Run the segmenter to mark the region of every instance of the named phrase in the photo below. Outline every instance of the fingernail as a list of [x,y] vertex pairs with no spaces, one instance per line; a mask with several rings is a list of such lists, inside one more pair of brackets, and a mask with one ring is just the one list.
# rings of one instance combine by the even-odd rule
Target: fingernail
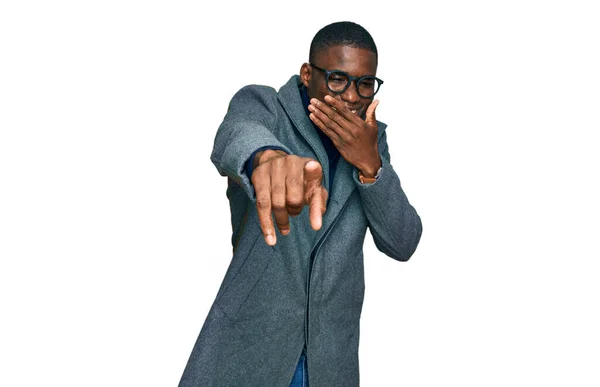
[[271,246],[275,245],[276,241],[276,239],[274,235],[267,235],[266,240],[267,244]]
[[322,226],[322,219],[318,219],[313,223],[315,223],[313,229],[316,231],[320,230]]

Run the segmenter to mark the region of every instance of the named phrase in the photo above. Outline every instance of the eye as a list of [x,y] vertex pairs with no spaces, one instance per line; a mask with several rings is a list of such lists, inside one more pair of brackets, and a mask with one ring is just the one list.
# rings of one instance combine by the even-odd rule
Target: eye
[[329,76],[329,82],[334,84],[341,85],[342,85],[348,82],[348,78],[345,73],[337,72],[331,72]]
[[362,87],[369,88],[373,88],[375,84],[375,80],[374,79],[366,78],[368,79],[364,79],[360,82],[360,86]]

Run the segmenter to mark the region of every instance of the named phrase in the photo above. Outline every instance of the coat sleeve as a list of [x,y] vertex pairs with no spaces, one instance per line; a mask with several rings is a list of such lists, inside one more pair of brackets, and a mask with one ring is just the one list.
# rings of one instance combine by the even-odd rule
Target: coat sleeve
[[216,134],[211,159],[220,174],[228,177],[244,188],[250,199],[255,202],[255,194],[250,178],[246,172],[246,163],[254,152],[262,148],[276,148],[291,153],[289,149],[277,139],[273,133],[277,121],[278,107],[279,102],[275,90],[265,86],[250,85],[243,88],[235,94],[230,103],[225,117]]
[[358,179],[357,171],[354,172],[354,178],[359,187],[364,210],[368,220],[370,230],[377,248],[388,256],[400,261],[407,261],[412,255],[416,249],[422,233],[422,225],[421,220],[415,209],[409,202],[401,186],[399,178],[390,163],[390,158],[385,131],[379,141],[379,146],[382,163],[382,171],[380,176],[373,184],[362,184]]

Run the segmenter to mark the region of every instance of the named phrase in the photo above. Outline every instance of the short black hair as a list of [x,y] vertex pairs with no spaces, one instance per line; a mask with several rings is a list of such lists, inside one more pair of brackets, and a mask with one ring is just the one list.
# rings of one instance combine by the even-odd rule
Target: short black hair
[[349,46],[357,48],[369,50],[377,55],[377,48],[373,39],[369,32],[363,27],[356,23],[347,21],[333,23],[326,26],[317,32],[311,43],[309,55],[309,62],[313,63],[317,54],[322,51],[334,46]]

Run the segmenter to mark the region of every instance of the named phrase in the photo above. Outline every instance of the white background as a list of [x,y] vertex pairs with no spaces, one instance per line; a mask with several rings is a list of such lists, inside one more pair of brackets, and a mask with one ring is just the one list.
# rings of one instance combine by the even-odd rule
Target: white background
[[226,179],[218,175],[209,159],[214,135],[233,93],[246,84],[259,83],[279,88],[307,60],[310,41],[318,29],[332,21],[353,20],[370,30],[381,52],[378,75],[384,80],[377,117],[387,123],[392,162],[410,199],[423,219],[424,233],[418,250],[409,263],[398,263],[377,252],[369,235],[365,248],[367,285],[360,346],[361,383],[365,386],[600,386],[600,328],[598,140],[600,125],[600,15],[592,1],[541,1],[295,2],[225,2],[120,0],[116,1],[4,1],[0,7],[0,386],[176,386],[231,257],[229,212],[225,193]]

